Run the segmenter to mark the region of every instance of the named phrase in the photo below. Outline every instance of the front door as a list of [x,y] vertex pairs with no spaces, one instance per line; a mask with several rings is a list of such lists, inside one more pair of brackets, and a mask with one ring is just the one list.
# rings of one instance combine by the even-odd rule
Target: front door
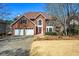
[[37,27],[37,34],[43,33],[42,32],[42,27]]

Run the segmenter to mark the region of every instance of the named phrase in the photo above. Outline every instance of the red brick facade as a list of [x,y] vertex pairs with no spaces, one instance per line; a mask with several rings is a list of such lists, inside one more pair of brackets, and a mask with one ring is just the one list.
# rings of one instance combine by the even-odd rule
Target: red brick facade
[[[27,14],[22,16],[26,18],[27,18],[28,22],[27,24],[22,24],[18,21],[21,19],[17,19],[17,21],[16,21],[11,25],[13,30],[13,35],[15,33],[14,31],[15,29],[19,29],[22,28],[20,29],[33,28],[34,30],[34,36],[36,34],[37,30],[36,31],[37,24],[37,20],[40,18],[42,21],[43,26],[42,29],[44,35],[46,31],[46,18],[47,16],[41,13],[36,14],[38,13],[31,13],[29,14]],[[28,19],[28,15],[29,15],[29,17]],[[33,16],[32,17],[32,15],[33,15]],[[21,16],[21,18],[22,18],[22,17]],[[33,19],[32,20],[32,18],[33,18]]]

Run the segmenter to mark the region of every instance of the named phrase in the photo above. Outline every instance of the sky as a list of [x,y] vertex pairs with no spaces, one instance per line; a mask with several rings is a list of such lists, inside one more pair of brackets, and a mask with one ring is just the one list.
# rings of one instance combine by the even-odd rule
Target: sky
[[45,6],[45,4],[43,3],[8,3],[7,6],[8,9],[10,9],[10,14],[11,12],[10,18],[12,19],[16,17],[17,15],[29,12],[45,12],[45,8],[44,10]]
[[[21,15],[25,14],[23,13],[32,12],[46,12],[45,8],[46,4],[47,3],[6,3],[6,5],[7,9],[11,10],[7,12],[11,13],[11,15],[8,15],[11,17],[7,19],[9,20],[9,19],[13,20],[16,16]],[[77,7],[79,6],[76,6],[74,3],[73,6],[74,9]],[[62,15],[61,11],[60,14]],[[56,8],[55,12],[57,10]],[[79,12],[79,7],[78,10]],[[54,7],[53,5],[52,7]],[[54,14],[53,12],[52,14]]]

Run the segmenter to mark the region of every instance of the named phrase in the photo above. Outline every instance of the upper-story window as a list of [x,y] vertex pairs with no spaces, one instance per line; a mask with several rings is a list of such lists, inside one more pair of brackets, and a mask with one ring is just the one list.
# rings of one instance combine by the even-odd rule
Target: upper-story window
[[22,24],[26,24],[27,22],[27,20],[21,20],[20,23]]
[[42,25],[42,20],[38,20],[37,24],[40,25]]
[[25,24],[29,21],[27,19],[23,17],[24,18],[21,18],[20,22],[21,24]]
[[27,20],[21,20],[23,21],[21,22],[26,24],[27,22]]

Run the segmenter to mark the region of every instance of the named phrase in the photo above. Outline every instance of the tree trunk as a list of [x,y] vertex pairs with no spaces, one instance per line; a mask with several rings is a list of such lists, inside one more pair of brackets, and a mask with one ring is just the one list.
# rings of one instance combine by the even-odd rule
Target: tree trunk
[[64,27],[65,35],[67,35],[67,28],[66,19],[64,20],[65,22],[64,23]]

